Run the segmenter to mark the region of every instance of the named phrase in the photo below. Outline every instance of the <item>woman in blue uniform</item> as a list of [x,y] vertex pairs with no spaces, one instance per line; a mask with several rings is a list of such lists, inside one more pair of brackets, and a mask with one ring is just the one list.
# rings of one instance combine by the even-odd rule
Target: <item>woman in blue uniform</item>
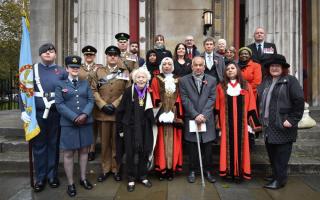
[[90,146],[93,142],[92,123],[93,123],[92,112],[94,100],[91,90],[86,80],[79,80],[78,76],[81,63],[81,58],[77,56],[69,56],[65,58],[65,63],[69,74],[67,79],[60,82],[56,89],[56,94],[55,98],[57,110],[61,115],[60,123],[61,127],[60,148],[63,152],[64,163],[64,167],[68,181],[67,194],[72,197],[76,195],[76,190],[73,178],[73,165],[74,152],[77,151],[80,157],[79,161],[80,165],[80,185],[89,190],[93,188],[92,184],[86,179],[86,168],[88,160],[88,151]]

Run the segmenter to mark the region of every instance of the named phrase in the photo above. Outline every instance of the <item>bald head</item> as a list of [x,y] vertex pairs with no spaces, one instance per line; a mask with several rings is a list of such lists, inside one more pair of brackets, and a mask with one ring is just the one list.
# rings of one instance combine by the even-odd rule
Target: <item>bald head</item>
[[189,35],[185,37],[185,44],[187,47],[188,48],[192,48],[194,44],[194,37],[191,35]]

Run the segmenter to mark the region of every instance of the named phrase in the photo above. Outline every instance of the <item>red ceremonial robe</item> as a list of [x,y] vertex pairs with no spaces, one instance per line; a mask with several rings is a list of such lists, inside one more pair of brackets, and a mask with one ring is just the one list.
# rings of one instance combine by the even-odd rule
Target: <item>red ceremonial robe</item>
[[[183,138],[181,125],[180,122],[178,127],[176,121],[182,122],[183,116],[183,110],[180,96],[178,92],[179,90],[177,86],[176,88],[177,95],[172,112],[174,113],[175,117],[174,122],[172,126],[173,130],[172,163],[171,169],[174,171],[181,171],[182,169],[183,156],[182,147],[182,138]],[[157,141],[154,152],[154,158],[155,170],[162,172],[167,169],[167,159],[169,159],[165,152],[166,145],[165,142],[164,128],[163,124],[158,123],[158,132]],[[163,81],[164,77],[161,73],[152,79],[151,87],[151,91],[154,107],[158,107],[160,102],[162,105],[166,102],[161,94],[164,90],[164,82],[160,83],[162,78]],[[178,84],[175,85],[178,86]],[[167,147],[170,148],[172,147]]]
[[228,95],[226,90],[225,90],[220,83],[217,87],[216,109],[219,116],[219,125],[221,130],[220,159],[220,176],[226,176],[228,175],[232,177],[242,177],[246,179],[251,179],[250,152],[249,148],[248,125],[249,120],[251,127],[256,128],[260,125],[257,115],[256,108],[256,100],[251,87],[248,83],[245,87],[241,87],[240,94],[237,96],[232,96]]

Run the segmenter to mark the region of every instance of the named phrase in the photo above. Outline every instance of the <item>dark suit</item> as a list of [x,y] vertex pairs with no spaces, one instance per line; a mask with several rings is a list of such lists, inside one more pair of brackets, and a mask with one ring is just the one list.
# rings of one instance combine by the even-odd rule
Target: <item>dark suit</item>
[[[79,80],[76,86],[68,79],[60,82],[55,91],[56,95],[55,97],[57,109],[61,115],[60,121],[61,129],[61,142],[60,149],[77,149],[88,146],[93,143],[92,123],[93,123],[92,111],[94,104],[94,98],[92,94],[91,88],[86,80]],[[74,120],[82,113],[86,114],[88,117],[87,121],[85,125],[77,126],[74,125]]]
[[197,167],[197,163],[199,163],[198,156],[197,143],[196,134],[193,132],[189,132],[189,121],[194,120],[197,115],[201,114],[205,115],[206,120],[206,125],[207,131],[199,133],[202,152],[204,160],[204,168],[207,170],[212,170],[212,141],[215,140],[216,136],[214,120],[213,106],[215,102],[216,96],[216,82],[215,78],[211,76],[206,74],[204,75],[201,89],[199,94],[193,75],[189,74],[181,78],[179,84],[180,92],[183,106],[185,110],[185,129],[184,136],[185,140],[189,142],[189,149],[190,169],[193,170]]
[[263,69],[263,67],[264,63],[269,59],[272,54],[277,54],[277,50],[275,44],[273,43],[264,42],[262,51],[262,55],[260,57],[258,54],[258,50],[256,44],[257,43],[253,43],[247,46],[247,47],[251,49],[252,53],[252,59],[256,62],[260,63]]
[[223,74],[225,66],[225,62],[223,57],[220,55],[214,52],[213,53],[213,65],[209,71],[209,69],[207,65],[206,58],[207,55],[206,52],[204,52],[199,55],[204,58],[205,62],[206,69],[205,70],[205,74],[211,75],[212,76],[216,79],[217,83],[220,83],[223,79]]

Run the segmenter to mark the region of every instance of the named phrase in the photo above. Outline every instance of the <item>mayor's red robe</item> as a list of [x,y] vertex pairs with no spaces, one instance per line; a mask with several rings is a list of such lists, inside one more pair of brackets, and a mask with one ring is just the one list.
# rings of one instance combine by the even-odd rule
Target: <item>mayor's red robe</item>
[[[173,124],[162,124],[158,122],[158,133],[157,140],[154,153],[154,159],[155,169],[158,171],[163,172],[167,169],[171,169],[174,171],[181,171],[182,169],[183,156],[182,147],[182,140],[183,136],[182,133],[183,113],[181,99],[179,93],[178,84],[178,80],[179,79],[175,78],[176,90],[173,96],[169,97],[165,95],[164,77],[163,73],[155,76],[152,80],[151,87],[151,91],[153,102],[154,107],[159,107],[160,103],[162,108],[160,108],[158,116],[162,113],[164,108],[167,112],[169,108],[173,112],[175,117]],[[165,146],[167,145],[165,140],[168,139],[168,135],[170,141],[171,139],[172,146]],[[172,155],[166,155],[166,151],[168,152],[168,149],[165,148],[170,148],[169,152],[172,152]],[[170,100],[164,98],[174,98]],[[173,106],[168,107],[168,103]],[[165,130],[170,130],[168,131],[165,134]],[[170,161],[166,160],[170,159]]]
[[250,84],[246,84],[246,86],[241,88],[240,95],[236,96],[229,96],[220,83],[217,87],[216,109],[219,116],[219,124],[221,131],[220,158],[220,176],[242,177],[246,179],[251,179],[250,153],[248,131],[248,123],[255,129],[259,127],[260,125],[257,115],[256,108],[256,100]]

